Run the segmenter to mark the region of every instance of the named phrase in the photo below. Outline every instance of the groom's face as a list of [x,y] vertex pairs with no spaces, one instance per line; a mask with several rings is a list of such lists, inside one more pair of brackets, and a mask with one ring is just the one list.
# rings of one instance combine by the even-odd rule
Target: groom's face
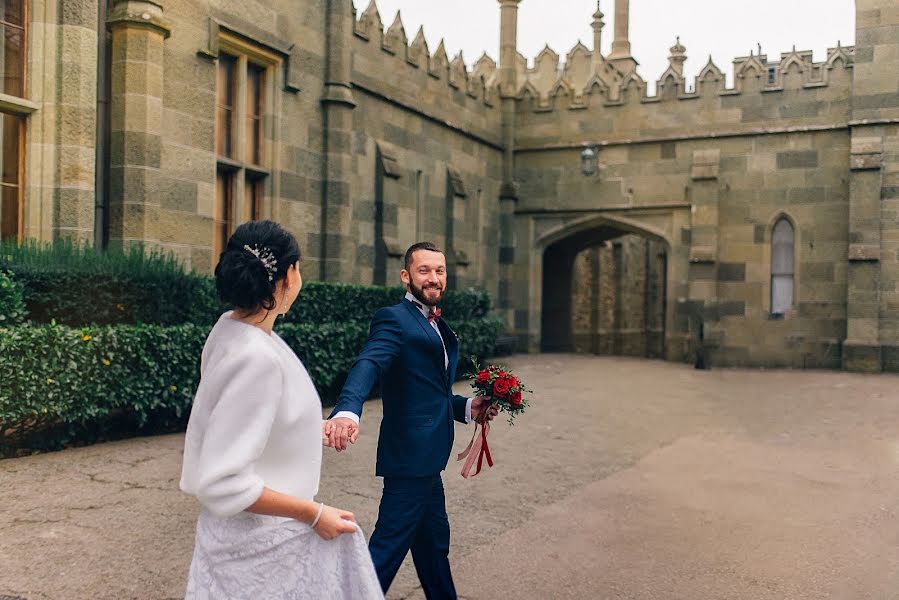
[[446,259],[443,253],[426,250],[418,250],[412,254],[412,262],[408,270],[404,269],[401,272],[401,278],[411,293],[425,306],[436,306],[441,300],[446,287]]

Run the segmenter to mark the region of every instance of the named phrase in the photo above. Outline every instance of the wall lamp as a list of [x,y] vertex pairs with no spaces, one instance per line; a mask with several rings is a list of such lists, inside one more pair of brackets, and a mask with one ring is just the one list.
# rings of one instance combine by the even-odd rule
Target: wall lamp
[[598,149],[594,146],[587,146],[581,153],[581,168],[583,176],[591,177],[596,175],[599,173],[600,167],[598,157]]

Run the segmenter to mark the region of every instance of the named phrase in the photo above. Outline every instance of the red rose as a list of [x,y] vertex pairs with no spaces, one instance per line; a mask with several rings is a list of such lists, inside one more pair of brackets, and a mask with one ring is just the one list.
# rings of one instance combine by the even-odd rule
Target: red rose
[[495,381],[493,385],[493,393],[498,397],[504,397],[509,393],[510,387],[509,383],[506,379],[500,378]]
[[512,406],[519,406],[522,402],[522,396],[521,392],[515,392],[510,395],[509,401]]
[[510,387],[518,387],[520,386],[520,382],[517,377],[510,375],[509,374],[507,378],[510,384]]

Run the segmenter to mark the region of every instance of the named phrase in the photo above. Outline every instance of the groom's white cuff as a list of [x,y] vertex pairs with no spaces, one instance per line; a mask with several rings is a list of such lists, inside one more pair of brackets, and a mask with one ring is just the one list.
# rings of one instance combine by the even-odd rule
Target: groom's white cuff
[[354,421],[358,425],[360,421],[359,416],[353,412],[349,411],[340,411],[334,415],[334,418],[348,418]]
[[[348,418],[352,420],[358,425],[360,421],[359,416],[354,413],[350,411],[340,411],[334,415],[334,418]],[[471,418],[472,404],[473,398],[468,398],[466,405],[465,412],[465,420],[466,424],[471,422]]]

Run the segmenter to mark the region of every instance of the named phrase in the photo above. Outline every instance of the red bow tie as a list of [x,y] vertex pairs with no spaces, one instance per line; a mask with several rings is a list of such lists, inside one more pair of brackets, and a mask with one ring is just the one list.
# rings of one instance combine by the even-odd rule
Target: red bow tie
[[[429,312],[427,318],[429,323],[432,323],[438,319],[441,315],[441,309],[434,307],[429,307]],[[423,308],[422,304],[416,302],[412,303],[421,310]]]

